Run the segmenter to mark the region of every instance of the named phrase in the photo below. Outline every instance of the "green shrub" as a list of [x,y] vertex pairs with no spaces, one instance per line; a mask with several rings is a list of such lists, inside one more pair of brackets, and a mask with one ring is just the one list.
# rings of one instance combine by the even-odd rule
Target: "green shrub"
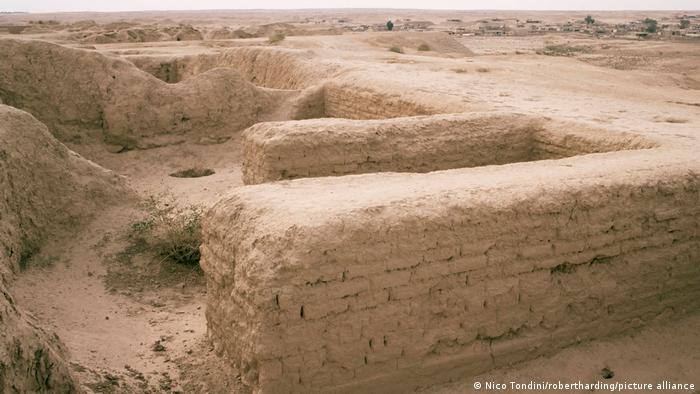
[[658,22],[654,19],[649,18],[645,18],[642,23],[646,26],[645,31],[649,33],[655,33],[657,30],[658,26]]
[[393,46],[389,48],[389,51],[397,53],[402,54],[404,53],[402,48],[397,46]]
[[131,224],[129,238],[135,243],[145,243],[148,249],[164,259],[181,264],[198,264],[200,259],[199,247],[202,241],[201,226],[201,220],[203,211],[202,207],[196,205],[178,206],[172,197],[164,195],[150,197],[142,204],[146,213],[146,217]]

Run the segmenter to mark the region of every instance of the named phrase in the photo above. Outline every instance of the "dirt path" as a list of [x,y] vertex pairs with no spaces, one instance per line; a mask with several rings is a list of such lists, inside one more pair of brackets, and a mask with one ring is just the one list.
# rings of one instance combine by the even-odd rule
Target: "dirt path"
[[142,275],[140,280],[133,280],[126,270],[130,267],[137,272],[141,269],[138,261],[125,261],[125,242],[122,237],[134,211],[128,207],[113,207],[89,225],[64,239],[55,242],[34,258],[30,268],[19,277],[14,287],[17,300],[59,336],[69,349],[74,369],[87,388],[99,393],[138,392],[173,392],[182,391],[179,385],[179,371],[176,359],[194,351],[199,351],[206,333],[203,304],[205,291],[202,281],[187,281],[187,275],[180,284],[172,278],[159,273],[155,276]]

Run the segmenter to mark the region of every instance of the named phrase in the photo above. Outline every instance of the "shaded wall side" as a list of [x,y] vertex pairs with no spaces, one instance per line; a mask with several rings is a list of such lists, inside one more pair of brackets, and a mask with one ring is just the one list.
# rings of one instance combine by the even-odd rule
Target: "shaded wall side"
[[325,117],[355,119],[381,119],[422,115],[429,115],[444,112],[440,110],[395,94],[385,93],[363,86],[330,82],[325,85]]

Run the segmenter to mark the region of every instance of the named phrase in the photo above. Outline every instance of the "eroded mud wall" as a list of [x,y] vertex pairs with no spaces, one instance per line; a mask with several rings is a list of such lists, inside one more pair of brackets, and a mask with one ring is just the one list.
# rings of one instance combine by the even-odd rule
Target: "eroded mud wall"
[[[239,188],[212,209],[205,222],[202,266],[207,274],[209,299],[206,313],[211,336],[218,350],[241,368],[245,384],[266,393],[325,390],[340,391],[406,392],[426,384],[468,375],[551,352],[579,341],[616,334],[657,320],[700,308],[700,204],[700,179],[689,158],[679,167],[629,170],[631,153],[621,153],[608,163],[618,170],[602,181],[600,165],[590,158],[579,159],[579,170],[551,165],[540,173],[513,175],[514,167],[448,171],[424,175],[378,174],[339,178],[320,178]],[[525,163],[527,169],[537,168],[539,163]]]
[[254,184],[283,179],[391,171],[404,172],[424,172],[445,169],[526,161],[530,159],[534,141],[533,133],[542,125],[532,119],[515,115],[443,115],[430,117],[405,118],[375,121],[358,121],[330,119],[258,124],[246,130],[243,135],[245,157],[243,175],[245,184]]
[[619,150],[650,148],[657,145],[637,135],[590,128],[571,123],[555,122],[530,116],[502,113],[474,113],[371,121],[359,121],[324,119],[295,122],[263,123],[252,126],[243,133],[244,153],[243,179],[247,185],[286,179],[379,172],[425,172],[457,168],[504,164]]
[[277,89],[302,89],[316,84],[331,73],[331,69],[321,64],[311,64],[304,61],[305,55],[303,51],[265,47],[242,47],[228,49],[219,54],[206,54],[175,57],[149,56],[135,55],[127,58],[141,69],[168,83],[177,83],[212,69],[223,67],[232,69],[241,74],[248,81],[258,86]]
[[213,69],[177,84],[168,84],[138,69],[131,63],[122,59],[109,57],[94,52],[67,48],[43,42],[32,41],[0,40],[0,52],[7,57],[0,64],[0,99],[6,104],[28,111],[45,123],[60,140],[76,142],[87,137],[89,130],[96,130],[107,142],[130,148],[144,148],[183,141],[187,137],[226,138],[243,129],[262,120],[268,120],[289,97],[288,93],[258,88],[231,69]]
[[116,175],[80,157],[55,140],[44,125],[27,113],[0,104],[0,279],[0,393],[69,393],[80,392],[72,377],[58,338],[42,329],[15,304],[8,290],[12,278],[50,236],[57,237],[108,202],[129,196]]

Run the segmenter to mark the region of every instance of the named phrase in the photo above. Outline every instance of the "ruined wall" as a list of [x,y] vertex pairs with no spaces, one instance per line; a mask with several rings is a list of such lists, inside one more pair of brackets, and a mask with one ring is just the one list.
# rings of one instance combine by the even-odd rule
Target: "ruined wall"
[[82,158],[69,150],[50,135],[46,127],[26,112],[0,105],[0,393],[70,393],[79,392],[64,358],[65,354],[57,337],[43,330],[15,304],[8,290],[12,278],[30,258],[46,241],[48,237],[62,233],[61,229],[70,228],[108,202],[129,197],[120,179],[112,173]]
[[246,80],[259,86],[278,89],[301,89],[315,84],[332,73],[333,68],[317,62],[312,65],[304,60],[307,56],[303,51],[290,49],[263,47],[241,47],[231,48],[216,54],[206,54],[172,57],[135,55],[127,58],[141,69],[168,83],[177,83],[212,69],[220,67],[231,68],[243,76]]
[[[364,81],[342,82],[329,81],[329,78],[339,73],[338,66],[326,64],[317,60],[313,62],[307,61],[308,54],[298,50],[257,47],[230,48],[221,54],[205,54],[189,56],[171,57],[135,55],[127,58],[141,69],[168,83],[177,83],[190,80],[203,73],[216,68],[222,68],[234,70],[246,80],[258,86],[277,89],[311,90],[315,92],[312,112],[294,107],[291,118],[296,119],[322,118],[379,119],[440,113],[445,111],[415,101],[401,95],[367,87],[368,83]],[[311,97],[302,93],[300,99],[307,99]]]
[[264,123],[255,125],[243,132],[244,154],[243,180],[247,185],[285,179],[393,171],[398,172],[421,172],[559,158],[583,154],[628,149],[650,148],[656,145],[636,135],[610,132],[569,123],[549,121],[522,115],[503,113],[444,115],[374,121],[360,121],[325,119],[294,122]]
[[578,341],[610,335],[700,308],[700,169],[690,153],[672,152],[677,163],[670,165],[666,155],[642,152],[654,164],[666,160],[666,164],[644,169],[641,152],[607,153],[606,168],[617,168],[613,175],[601,166],[601,157],[581,157],[561,160],[561,165],[539,162],[422,174],[377,174],[336,178],[317,178],[239,188],[212,209],[205,221],[202,265],[208,280],[207,320],[214,345],[242,370],[244,383],[264,393],[324,391],[408,392],[419,386],[476,373],[557,350]]
[[260,121],[273,120],[282,103],[289,98],[289,93],[256,87],[232,69],[212,69],[177,84],[167,84],[140,70],[130,62],[89,51],[67,48],[39,41],[0,40],[0,51],[8,61],[0,61],[0,100],[7,104],[30,112],[45,124],[62,141],[78,142],[88,137],[86,130],[97,130],[106,142],[121,145],[126,149],[143,148],[182,142],[188,137],[203,137],[215,139],[226,139],[234,133]]

